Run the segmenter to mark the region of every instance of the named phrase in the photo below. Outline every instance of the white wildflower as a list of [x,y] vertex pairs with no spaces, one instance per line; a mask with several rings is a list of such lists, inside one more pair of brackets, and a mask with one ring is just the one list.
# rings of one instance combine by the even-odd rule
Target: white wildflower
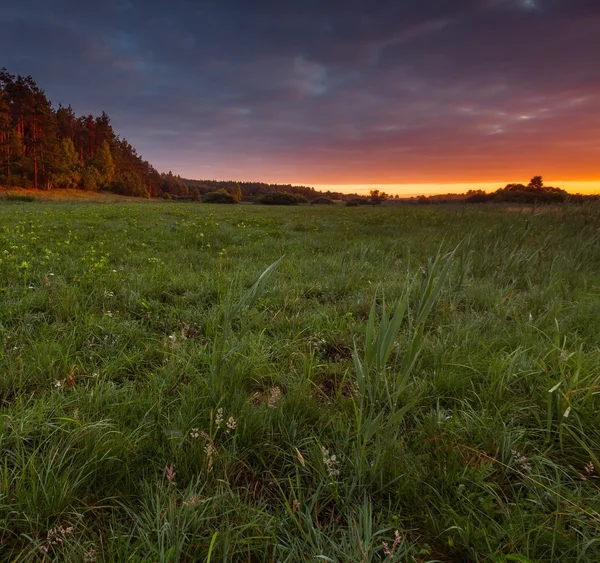
[[340,472],[338,468],[339,462],[337,459],[336,455],[329,455],[328,448],[322,447],[323,462],[325,466],[330,477],[336,477],[340,475]]
[[280,387],[274,387],[268,391],[268,404],[267,402],[268,407],[272,409],[276,408],[277,404],[281,398],[282,392]]
[[217,430],[220,428],[223,421],[223,410],[224,409],[221,408],[217,409],[217,410],[214,422]]
[[511,451],[515,463],[523,473],[528,473],[532,471],[532,467],[528,459],[517,451],[513,449]]
[[237,426],[237,422],[233,416],[230,416],[228,420],[226,425],[228,429],[228,434],[230,430],[231,431],[235,430]]

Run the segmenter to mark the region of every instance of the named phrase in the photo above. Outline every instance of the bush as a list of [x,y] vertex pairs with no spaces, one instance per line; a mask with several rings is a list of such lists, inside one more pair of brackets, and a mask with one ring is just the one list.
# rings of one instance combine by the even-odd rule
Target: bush
[[546,203],[562,203],[566,201],[568,197],[568,193],[555,193],[544,191],[534,192],[536,191],[499,191],[494,194],[494,200],[500,202],[507,202],[523,204]]
[[325,197],[319,197],[311,201],[312,206],[313,205],[329,205],[334,204],[333,200],[331,198]]
[[309,202],[309,200],[304,196],[300,194],[293,194],[299,204],[308,204]]
[[287,192],[270,192],[259,195],[254,201],[259,204],[268,205],[297,205],[299,202],[296,196]]
[[485,203],[491,200],[493,196],[486,194],[476,194],[468,197],[465,200],[466,203]]
[[235,197],[222,189],[217,191],[206,193],[202,198],[202,203],[232,204],[238,203]]
[[360,204],[355,200],[348,200],[350,201],[346,201],[345,206],[348,207],[358,207]]
[[163,192],[161,197],[166,200],[170,200],[172,199],[172,195],[168,192]]

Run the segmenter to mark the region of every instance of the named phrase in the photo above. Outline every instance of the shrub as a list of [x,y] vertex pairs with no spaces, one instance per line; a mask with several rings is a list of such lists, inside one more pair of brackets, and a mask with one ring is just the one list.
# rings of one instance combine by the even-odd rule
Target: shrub
[[259,195],[255,200],[255,203],[266,205],[297,205],[299,202],[296,196],[287,192],[270,192]]
[[319,197],[311,201],[312,206],[313,205],[329,205],[334,204],[333,200],[331,198],[325,197]]
[[238,203],[235,197],[222,189],[216,191],[205,194],[202,198],[202,203],[232,204]]
[[486,194],[476,194],[468,197],[465,200],[466,203],[485,203],[491,200],[493,196]]
[[163,192],[161,197],[166,200],[170,200],[172,199],[172,195],[168,192]]
[[304,196],[300,194],[293,194],[299,204],[308,204],[309,202],[309,200]]
[[350,200],[345,202],[345,206],[348,207],[358,207],[360,204],[355,200]]

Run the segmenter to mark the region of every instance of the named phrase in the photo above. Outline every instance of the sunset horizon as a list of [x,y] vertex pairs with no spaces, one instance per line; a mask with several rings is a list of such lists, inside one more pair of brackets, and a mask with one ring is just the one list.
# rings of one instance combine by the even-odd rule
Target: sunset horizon
[[0,64],[12,73],[34,77],[54,107],[71,105],[78,116],[109,114],[112,126],[157,170],[195,179],[220,179],[344,186],[388,184],[407,194],[413,185],[505,184],[542,174],[547,185],[562,184],[590,193],[600,192],[600,76],[596,70],[600,41],[600,9],[590,0],[471,0],[404,3],[385,1],[370,7],[360,2],[247,3],[206,1],[199,5],[179,0],[172,6],[155,0],[143,2],[132,0],[84,5],[68,0],[53,4],[37,0],[5,7],[1,13]]

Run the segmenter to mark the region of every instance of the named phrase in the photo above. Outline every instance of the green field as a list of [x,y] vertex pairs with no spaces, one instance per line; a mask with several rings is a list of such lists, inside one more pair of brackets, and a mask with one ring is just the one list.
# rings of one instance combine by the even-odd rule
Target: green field
[[343,208],[339,206],[284,208],[146,202],[118,204],[0,201],[0,561],[132,562],[299,561],[369,562],[384,561],[597,562],[600,555],[600,207],[559,207],[538,214],[497,206]]

